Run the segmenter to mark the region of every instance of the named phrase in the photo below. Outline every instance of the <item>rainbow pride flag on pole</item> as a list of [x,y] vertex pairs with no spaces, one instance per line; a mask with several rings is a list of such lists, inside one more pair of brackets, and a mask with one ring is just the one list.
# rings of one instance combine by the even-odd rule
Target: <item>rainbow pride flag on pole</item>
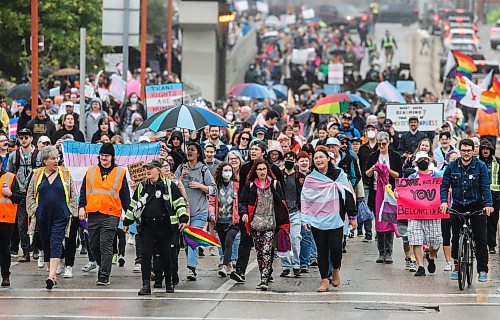
[[453,51],[453,54],[456,60],[457,66],[457,71],[461,73],[466,73],[464,74],[470,75],[475,72],[477,71],[477,67],[474,62],[472,58],[472,57],[459,51]]
[[183,231],[186,244],[194,250],[198,247],[201,246],[205,247],[209,246],[213,246],[220,247],[219,239],[215,237],[200,229],[190,226],[186,226]]

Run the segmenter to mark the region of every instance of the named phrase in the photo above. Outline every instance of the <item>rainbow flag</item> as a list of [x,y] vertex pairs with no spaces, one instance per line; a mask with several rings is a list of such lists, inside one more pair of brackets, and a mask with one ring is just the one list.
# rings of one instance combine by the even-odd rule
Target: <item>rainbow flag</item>
[[213,246],[220,247],[219,239],[215,237],[200,229],[190,226],[186,226],[183,231],[186,244],[194,250],[200,246],[208,247],[206,246]]
[[467,91],[466,83],[464,79],[463,79],[461,75],[457,75],[455,79],[456,83],[451,92],[450,98],[455,100],[458,102],[466,95]]
[[462,73],[469,74],[469,75],[477,71],[477,67],[474,62],[472,58],[472,57],[459,51],[453,51],[453,54],[456,60],[457,64],[457,71]]
[[489,113],[493,113],[496,109],[500,109],[500,105],[498,103],[500,100],[495,92],[489,91],[483,91],[480,97],[480,103],[484,106],[486,107],[486,111]]

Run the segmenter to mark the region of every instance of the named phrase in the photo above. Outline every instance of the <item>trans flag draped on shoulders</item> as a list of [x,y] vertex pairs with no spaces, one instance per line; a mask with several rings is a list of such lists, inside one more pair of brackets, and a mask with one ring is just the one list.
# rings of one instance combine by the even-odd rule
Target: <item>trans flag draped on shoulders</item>
[[303,224],[308,224],[318,229],[325,230],[343,227],[344,223],[339,213],[340,209],[340,194],[343,200],[346,198],[346,192],[350,192],[355,197],[354,193],[345,173],[342,172],[335,181],[315,170],[306,177],[303,187],[301,197],[302,218]]

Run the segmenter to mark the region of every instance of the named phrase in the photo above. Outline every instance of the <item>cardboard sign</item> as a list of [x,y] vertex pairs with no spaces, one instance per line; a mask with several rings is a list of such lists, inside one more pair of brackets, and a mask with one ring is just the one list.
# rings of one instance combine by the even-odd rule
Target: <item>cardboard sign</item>
[[410,178],[396,179],[396,191],[398,195],[397,202],[397,220],[418,219],[431,220],[438,219],[449,218],[449,214],[443,214],[439,209],[441,203],[440,196],[440,186],[443,178],[423,178],[422,177],[412,179]]
[[343,64],[329,64],[328,67],[328,84],[333,84],[342,85],[344,82],[344,68]]
[[144,167],[144,163],[145,162],[141,161],[136,163],[128,165],[128,169],[131,181],[139,182],[142,181],[146,179],[146,168]]
[[403,132],[409,131],[409,117],[416,116],[419,120],[419,131],[432,131],[441,126],[443,122],[444,104],[442,103],[425,103],[421,104],[387,104],[387,108],[386,117],[392,120],[396,131]]
[[284,15],[280,15],[280,20],[282,25],[285,26],[293,24],[297,23],[296,22],[296,18],[295,14],[282,14]]
[[90,85],[85,85],[84,89],[84,93],[86,98],[91,98],[91,99],[95,97],[94,88]]
[[111,83],[109,91],[109,95],[110,95],[114,97],[118,100],[120,101],[124,101],[125,100],[127,83],[119,76],[115,74],[114,73],[111,77],[112,82]]
[[315,13],[314,9],[310,8],[302,7],[302,13],[303,19],[308,20],[306,19],[311,19],[315,17]]

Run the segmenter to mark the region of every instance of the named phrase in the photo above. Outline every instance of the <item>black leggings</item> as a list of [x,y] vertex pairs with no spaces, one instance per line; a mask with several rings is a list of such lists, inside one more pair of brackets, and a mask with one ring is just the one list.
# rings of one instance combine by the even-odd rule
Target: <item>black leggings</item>
[[80,223],[78,217],[70,217],[70,224],[71,222],[70,228],[69,237],[65,237],[65,241],[64,244],[61,258],[65,259],[65,265],[68,266],[73,267],[74,265],[77,246],[77,235]]
[[451,244],[451,232],[452,226],[451,219],[449,218],[447,219],[441,219],[441,227],[443,242],[443,246],[450,246]]
[[312,232],[317,246],[318,264],[319,269],[322,279],[327,279],[328,275],[330,259],[334,270],[338,270],[341,266],[342,256],[343,234],[343,227],[335,229],[326,230],[322,230],[312,227]]
[[0,222],[0,266],[1,274],[2,278],[8,278],[10,274],[11,259],[10,254],[10,241],[11,237],[14,227],[14,223],[8,223]]
[[214,226],[220,240],[220,244],[221,244],[224,257],[223,260],[223,265],[228,266],[230,265],[234,241],[239,231],[239,227],[226,223],[218,223]]
[[162,265],[166,283],[172,283],[171,260],[171,238],[172,236],[171,225],[169,221],[163,222],[148,222],[143,220],[141,231],[141,239],[142,243],[141,250],[141,266],[143,283],[150,281],[152,266],[152,258],[154,253],[155,243],[156,242]]
[[113,241],[113,254],[125,255],[126,239],[126,238],[125,234],[123,230],[118,228],[116,232],[116,234]]

